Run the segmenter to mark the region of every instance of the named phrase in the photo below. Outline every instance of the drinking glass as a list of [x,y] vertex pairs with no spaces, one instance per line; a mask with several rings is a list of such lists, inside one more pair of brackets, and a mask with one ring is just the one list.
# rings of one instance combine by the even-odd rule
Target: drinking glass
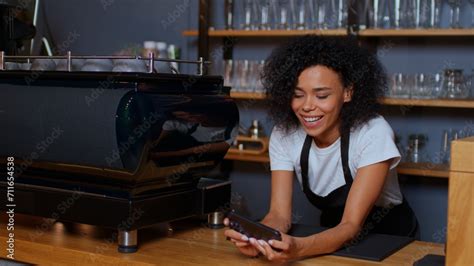
[[441,21],[442,7],[443,1],[441,0],[434,0],[434,8],[433,23],[433,27],[438,28],[442,27],[441,26]]
[[233,29],[234,12],[233,8],[234,4],[234,0],[226,0],[224,5],[225,17],[225,29],[228,30]]
[[443,131],[441,147],[440,156],[442,160],[442,163],[449,164],[450,160],[450,158],[451,142],[460,138],[464,138],[472,136],[474,132],[473,133],[472,128],[468,127],[464,127],[463,129],[459,130],[453,129],[451,128]]
[[335,28],[337,25],[337,15],[336,0],[320,0],[318,1],[314,1],[313,6],[315,14],[315,19],[317,19],[316,26],[317,29],[324,29]]
[[394,5],[393,0],[375,0],[374,3],[374,27],[377,28],[391,28],[396,26],[395,19],[395,10],[396,10]]
[[434,12],[432,12],[434,7],[434,0],[419,0],[419,5],[420,3],[419,10],[419,15],[418,13],[419,18],[419,22],[418,27],[423,28],[432,28],[434,23],[432,19]]
[[290,0],[291,11],[292,11],[293,28],[299,30],[303,30],[307,28],[307,14],[310,14],[306,11],[310,9],[308,4],[309,0]]
[[262,30],[269,30],[271,29],[270,24],[270,1],[268,0],[262,0],[260,1],[259,10],[260,8],[259,17],[259,29]]
[[401,0],[400,3],[400,15],[399,20],[400,18],[399,24],[401,28],[415,28],[417,24],[417,12],[418,8],[417,4],[418,0]]
[[288,0],[280,0],[279,3],[278,22],[278,28],[287,30],[291,29],[290,18],[291,10],[290,5],[290,1]]
[[256,73],[257,78],[256,76],[255,92],[259,93],[263,93],[265,92],[265,88],[263,86],[261,78],[262,77],[262,73],[265,62],[266,61],[262,60],[258,62],[258,65]]
[[452,130],[444,130],[442,138],[442,141],[440,155],[441,158],[440,159],[442,163],[447,164],[450,162],[450,144],[452,136]]
[[244,17],[242,27],[245,30],[250,30],[252,29],[253,11],[253,1],[251,0],[244,0],[243,3],[243,13]]
[[426,161],[427,157],[424,151],[423,147],[426,146],[428,139],[427,135],[423,134],[410,134],[409,137],[408,142],[409,140],[409,145],[408,158],[409,162],[417,163],[421,162]]
[[319,5],[318,0],[309,0],[308,4],[310,21],[309,20],[308,27],[311,29],[317,29],[318,27],[318,11]]
[[279,0],[269,0],[269,20],[270,28],[273,29],[278,29],[279,27],[279,19],[280,13],[279,15],[280,9],[279,4]]
[[471,28],[474,28],[474,0],[469,0],[469,1],[471,8]]
[[410,96],[410,88],[407,84],[407,75],[402,73],[394,73],[392,76],[392,85],[390,93],[390,96],[396,98],[409,98]]
[[348,14],[348,1],[346,0],[339,0],[338,7],[338,28],[344,28],[347,26]]
[[233,60],[229,59],[228,60],[224,60],[224,86],[228,86],[232,87],[233,75]]
[[463,70],[459,69],[446,69],[445,71],[443,83],[443,98],[466,98],[469,96],[469,92],[464,81],[463,74]]
[[249,62],[249,66],[247,78],[247,84],[248,88],[245,90],[250,92],[255,91],[257,84],[259,76],[259,62],[254,60],[250,61]]
[[448,0],[448,3],[451,9],[450,12],[450,27],[453,28],[461,28],[459,19],[460,11],[460,7],[462,0]]
[[418,73],[416,74],[415,75],[415,87],[414,85],[413,90],[411,93],[411,98],[416,99],[426,99],[431,98],[433,88],[431,83],[430,74]]
[[317,28],[320,29],[328,29],[327,19],[328,15],[327,10],[329,1],[327,0],[320,0],[316,6],[317,6],[317,13],[318,11],[317,19],[318,17]]
[[241,60],[238,62],[240,62],[237,66],[237,75],[238,83],[237,85],[240,91],[244,91],[244,92],[248,91],[252,89],[249,84],[250,80],[249,78],[250,74],[250,64],[249,60]]
[[471,83],[471,97],[474,98],[474,67],[471,71],[471,78],[469,80],[471,81],[470,85]]
[[338,9],[339,11],[338,4],[338,0],[326,0],[326,2],[325,9],[326,7],[325,16],[325,23],[329,29],[333,29],[338,27]]
[[473,68],[470,75],[466,77],[466,90],[470,93],[468,93],[471,98],[474,98],[474,70]]
[[432,98],[440,98],[442,94],[442,75],[439,73],[435,73],[437,74],[432,74],[430,78],[431,82],[430,82],[433,89],[432,90]]
[[235,92],[236,91],[237,92],[242,90],[242,88],[240,86],[240,80],[242,72],[242,68],[243,60],[234,60],[232,66],[232,71],[230,77],[231,82],[230,82]]

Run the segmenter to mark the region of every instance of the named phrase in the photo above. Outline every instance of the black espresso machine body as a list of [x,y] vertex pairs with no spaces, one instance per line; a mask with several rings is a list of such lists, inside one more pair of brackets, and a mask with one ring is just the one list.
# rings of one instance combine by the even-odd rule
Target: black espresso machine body
[[[15,212],[63,220],[115,228],[119,229],[119,251],[129,252],[137,250],[132,236],[120,234],[134,232],[136,237],[136,229],[154,224],[212,212],[228,207],[230,199],[230,182],[204,178],[222,160],[238,131],[239,117],[237,106],[229,96],[229,89],[223,86],[223,78],[216,76],[173,74],[111,72],[11,71],[0,71],[0,121],[4,128],[0,133],[0,147],[1,171],[7,177],[7,162],[13,160],[15,165],[14,184],[4,179],[0,181],[0,189],[2,196],[14,191],[11,199],[1,196],[0,207],[15,206]],[[121,242],[120,237],[133,239],[131,243]]]

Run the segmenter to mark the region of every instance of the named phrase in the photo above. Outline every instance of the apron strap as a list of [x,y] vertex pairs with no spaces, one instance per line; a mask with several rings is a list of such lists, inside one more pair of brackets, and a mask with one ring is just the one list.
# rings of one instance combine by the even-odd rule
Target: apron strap
[[350,171],[349,164],[349,146],[350,130],[346,131],[348,132],[344,131],[341,136],[341,155],[343,171],[346,184],[352,184],[353,180],[353,178]]
[[305,139],[300,158],[300,163],[302,179],[303,189],[306,190],[309,188],[308,179],[308,163],[309,153],[313,139],[311,136],[307,135]]

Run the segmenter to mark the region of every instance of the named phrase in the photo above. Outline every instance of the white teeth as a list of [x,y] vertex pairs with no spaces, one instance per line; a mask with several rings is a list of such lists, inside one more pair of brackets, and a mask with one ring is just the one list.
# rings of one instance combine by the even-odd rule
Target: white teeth
[[323,117],[319,116],[321,117],[304,117],[304,120],[307,122],[314,122],[319,120]]

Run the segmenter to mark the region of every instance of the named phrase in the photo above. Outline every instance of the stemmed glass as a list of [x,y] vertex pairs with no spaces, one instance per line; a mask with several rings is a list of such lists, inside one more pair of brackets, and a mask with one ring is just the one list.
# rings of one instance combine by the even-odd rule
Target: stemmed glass
[[270,1],[268,0],[261,0],[260,5],[260,20],[259,29],[262,30],[269,30],[271,29],[270,24]]
[[309,19],[308,28],[312,29],[316,29],[317,27],[317,0],[309,0],[308,4],[309,12]]
[[293,28],[298,30],[302,30],[306,29],[307,11],[307,5],[306,7],[307,1],[305,0],[290,0],[290,3],[292,11],[293,25],[294,23]]
[[291,10],[290,1],[288,0],[279,0],[279,4],[278,23],[278,28],[287,30],[291,29],[290,19],[289,19],[291,15]]
[[[435,6],[433,22],[433,27],[438,28],[442,27],[441,26],[441,16],[442,0],[435,0]],[[474,0],[470,0],[473,1],[474,1]]]
[[418,1],[414,0],[404,0],[400,2],[400,12],[399,19],[400,19],[399,23],[398,23],[400,27],[405,28],[415,28],[417,24],[416,20],[418,7],[417,5]]
[[244,0],[243,4],[244,8],[244,15],[242,28],[245,30],[251,30],[252,28],[252,21],[253,17],[252,14],[253,4],[251,0]]
[[471,6],[471,12],[472,18],[471,16],[472,21],[471,24],[471,28],[474,28],[474,0],[469,0],[469,2]]
[[461,28],[459,20],[460,11],[460,7],[462,0],[448,0],[448,3],[451,9],[451,23],[450,27],[453,28]]

